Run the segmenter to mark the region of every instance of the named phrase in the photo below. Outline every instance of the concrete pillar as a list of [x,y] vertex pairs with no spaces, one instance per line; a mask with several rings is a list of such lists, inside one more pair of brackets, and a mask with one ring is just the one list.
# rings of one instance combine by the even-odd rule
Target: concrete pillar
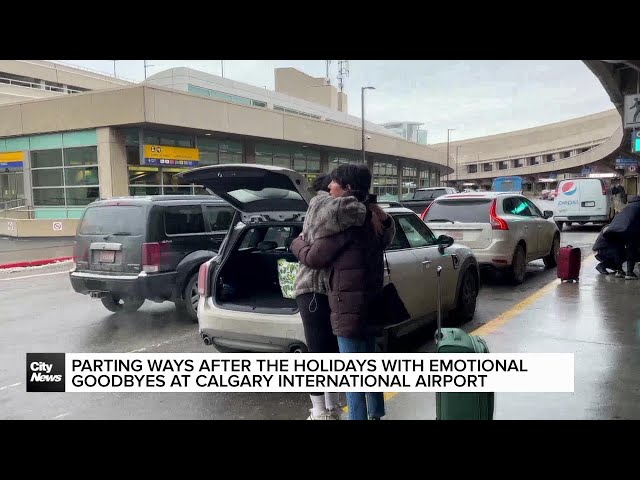
[[256,162],[255,141],[248,139],[243,140],[244,162],[250,164],[255,164]]
[[24,151],[23,170],[23,181],[25,200],[27,206],[33,206],[33,198],[32,181],[31,168],[30,155],[30,151]]
[[320,165],[321,173],[329,173],[329,156],[328,152],[324,150],[320,152]]
[[97,128],[98,150],[98,159],[100,198],[109,198],[117,196],[124,196],[129,195],[127,162],[126,157],[125,138],[124,134],[120,134],[114,129],[109,127]]
[[397,159],[397,169],[398,175],[397,175],[398,197],[398,201],[401,201],[403,192],[403,163],[404,163],[401,159]]

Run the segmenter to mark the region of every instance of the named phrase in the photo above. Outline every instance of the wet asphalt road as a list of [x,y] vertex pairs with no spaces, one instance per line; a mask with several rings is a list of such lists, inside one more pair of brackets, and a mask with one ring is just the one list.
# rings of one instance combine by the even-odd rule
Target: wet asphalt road
[[[155,304],[148,301],[137,313],[115,315],[107,311],[100,302],[74,292],[70,285],[67,272],[71,265],[67,264],[0,275],[0,418],[5,419],[304,419],[308,414],[309,403],[307,393],[105,393],[26,393],[26,352],[191,352],[212,353],[215,349],[204,345],[198,335],[197,325],[177,316],[172,303]],[[530,263],[525,284],[515,287],[497,278],[484,278],[474,320],[462,328],[470,331],[498,316],[555,279],[555,269],[545,270],[541,261]],[[589,251],[600,227],[584,226],[565,228],[561,238],[561,245],[573,244]],[[421,332],[402,346],[411,351],[430,351],[432,346],[433,331]]]

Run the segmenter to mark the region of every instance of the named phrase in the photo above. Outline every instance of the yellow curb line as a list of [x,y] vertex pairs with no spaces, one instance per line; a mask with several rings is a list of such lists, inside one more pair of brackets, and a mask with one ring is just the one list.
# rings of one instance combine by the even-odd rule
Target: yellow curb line
[[[543,287],[536,292],[529,296],[510,309],[484,324],[469,334],[483,336],[494,332],[505,325],[529,306],[547,294],[562,283],[558,279],[555,279]],[[592,252],[582,262],[581,269],[591,264],[596,259]],[[385,392],[384,397],[385,401],[394,397],[402,392]],[[342,408],[344,412],[348,412],[348,405]]]

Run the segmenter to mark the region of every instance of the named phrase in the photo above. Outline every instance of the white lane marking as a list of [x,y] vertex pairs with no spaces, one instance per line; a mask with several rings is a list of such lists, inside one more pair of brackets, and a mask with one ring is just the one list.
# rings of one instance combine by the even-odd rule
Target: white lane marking
[[136,353],[145,351],[149,349],[160,347],[164,345],[185,339],[194,336],[194,333],[190,333],[181,336],[170,339],[160,343],[145,347],[144,347],[127,352],[128,353]]
[[5,281],[23,279],[45,276],[63,274],[67,274],[70,272],[66,271],[62,271],[64,272],[55,272],[43,274],[39,274],[26,276],[7,278],[1,278],[0,281]]
[[57,419],[62,418],[71,414],[70,412],[66,412],[68,413],[64,413],[56,416],[51,419]]
[[0,387],[0,390],[2,390],[17,386],[21,385],[23,383],[19,382],[18,383],[14,383],[14,384],[2,387]]

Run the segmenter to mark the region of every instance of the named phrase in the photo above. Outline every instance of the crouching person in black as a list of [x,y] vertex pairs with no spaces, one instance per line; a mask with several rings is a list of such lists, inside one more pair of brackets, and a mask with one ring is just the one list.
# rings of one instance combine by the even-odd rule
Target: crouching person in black
[[[603,233],[605,239],[620,246],[624,249],[627,266],[627,270],[624,274],[624,278],[630,280],[635,280],[639,277],[634,273],[635,263],[640,259],[638,255],[640,244],[640,196],[633,196],[629,201],[627,205],[621,212],[616,215]],[[616,273],[616,276],[621,276],[621,273]]]
[[608,275],[610,270],[614,271],[617,277],[624,277],[623,264],[626,255],[623,243],[605,238],[604,234],[609,226],[605,226],[597,238],[592,248],[595,253],[595,257],[599,262],[595,270],[604,275]]

